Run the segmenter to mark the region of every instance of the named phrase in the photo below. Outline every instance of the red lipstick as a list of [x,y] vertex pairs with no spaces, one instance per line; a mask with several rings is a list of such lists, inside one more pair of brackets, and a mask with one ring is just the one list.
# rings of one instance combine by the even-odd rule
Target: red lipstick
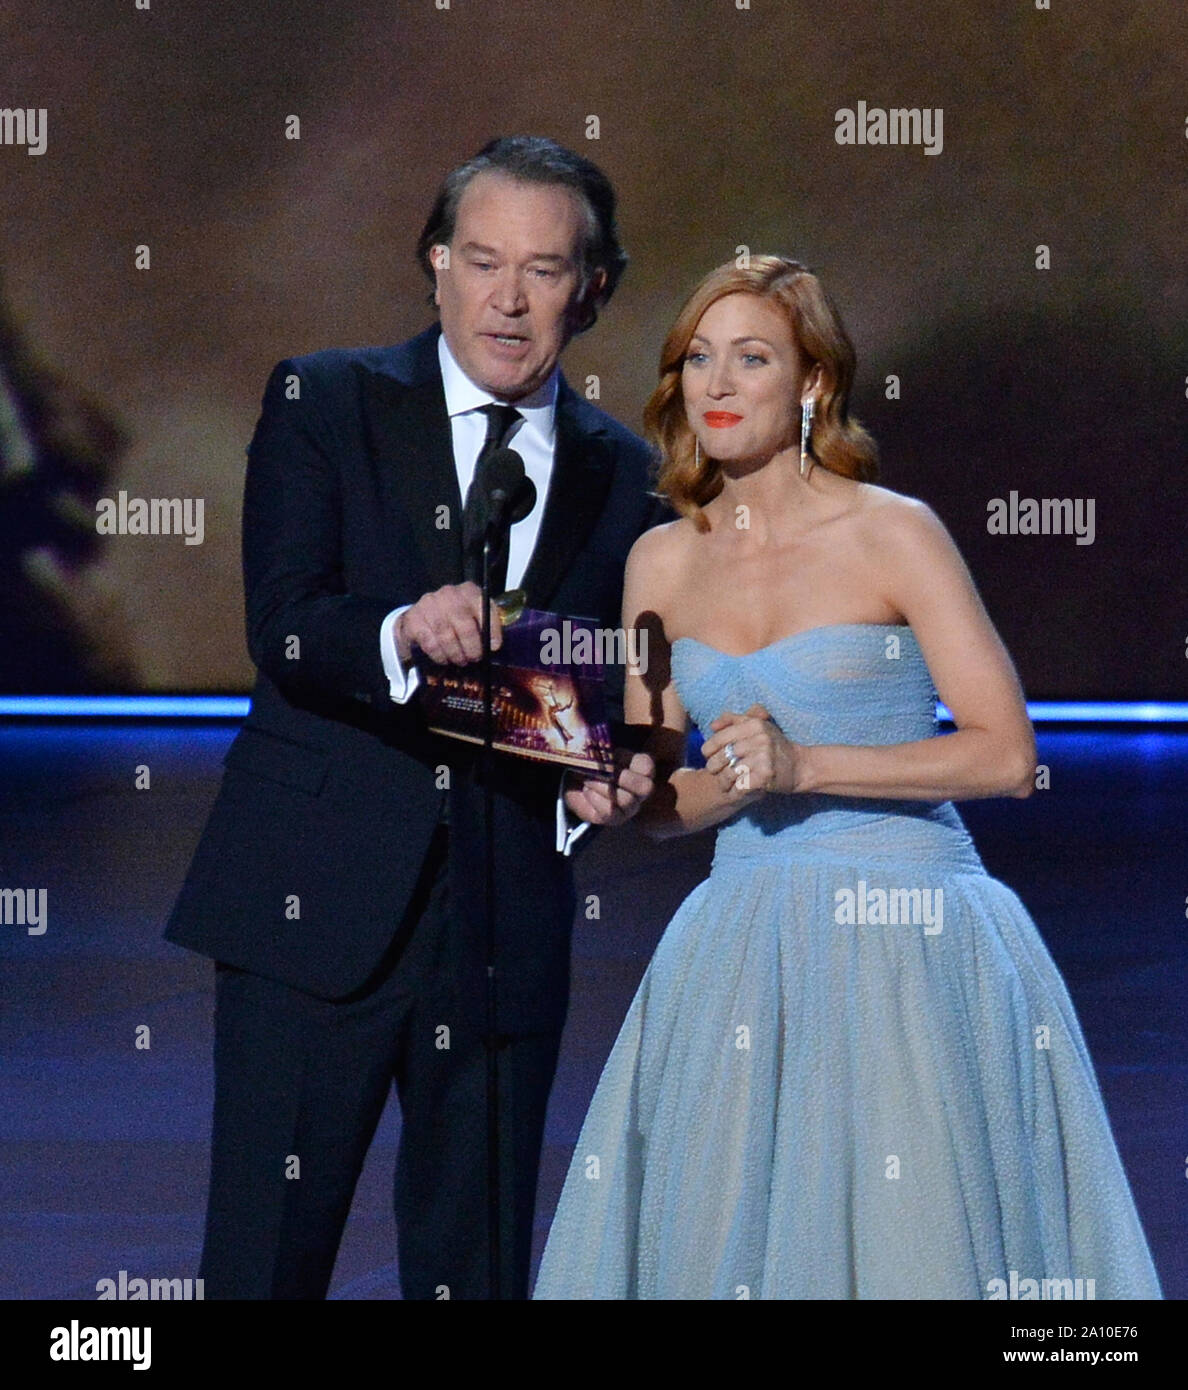
[[734,413],[717,411],[711,411],[703,415],[706,424],[712,428],[726,428],[741,422],[743,417]]

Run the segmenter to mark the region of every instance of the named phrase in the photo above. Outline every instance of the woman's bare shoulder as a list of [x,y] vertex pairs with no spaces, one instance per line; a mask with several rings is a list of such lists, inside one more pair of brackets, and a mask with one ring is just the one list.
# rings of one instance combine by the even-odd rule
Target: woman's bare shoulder
[[893,543],[946,535],[945,529],[933,509],[922,500],[875,484],[861,483],[858,487],[853,513],[854,520],[874,538],[880,537]]
[[628,556],[628,566],[637,572],[652,576],[657,570],[666,571],[687,555],[691,543],[696,534],[696,529],[689,519],[682,517],[673,521],[659,524],[642,533],[635,542]]
[[889,489],[864,485],[868,489],[860,514],[856,515],[856,533],[867,561],[889,591],[899,592],[905,583],[948,584],[968,584],[967,569],[953,538],[935,511],[924,501]]
[[684,517],[650,528],[637,539],[628,556],[624,581],[624,606],[634,615],[629,621],[634,622],[639,614],[646,613],[660,625],[656,635],[661,635],[674,610],[679,608],[682,591],[686,586],[689,569],[689,549],[691,538],[696,534],[693,524]]

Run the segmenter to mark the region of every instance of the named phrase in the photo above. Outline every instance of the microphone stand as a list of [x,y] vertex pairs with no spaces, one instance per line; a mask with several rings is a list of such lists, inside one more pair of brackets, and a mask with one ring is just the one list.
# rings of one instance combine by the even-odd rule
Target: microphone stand
[[482,626],[483,738],[481,765],[483,782],[484,900],[486,987],[486,1094],[488,1197],[489,1299],[502,1300],[502,1167],[500,1150],[495,901],[494,799],[493,795],[494,739],[490,576],[492,528],[488,523],[482,547]]
[[481,569],[483,725],[483,738],[480,764],[483,783],[483,823],[484,865],[483,884],[486,980],[486,1076],[489,1299],[503,1300],[503,1193],[505,1176],[500,1140],[499,1061],[497,991],[495,834],[494,827],[494,720],[491,627],[491,575],[493,542],[497,536],[502,541],[513,523],[529,513],[536,491],[525,480],[523,460],[513,451],[506,450],[499,482],[491,488],[483,536]]

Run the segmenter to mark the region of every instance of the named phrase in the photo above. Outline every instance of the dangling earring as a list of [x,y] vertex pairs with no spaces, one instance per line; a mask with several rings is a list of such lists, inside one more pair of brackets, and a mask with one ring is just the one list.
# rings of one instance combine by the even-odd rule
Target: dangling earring
[[802,403],[802,412],[799,472],[802,479],[806,476],[808,469],[808,457],[810,436],[815,408],[815,398],[810,396],[807,401]]
[[699,440],[695,435],[695,470],[700,471],[700,449]]

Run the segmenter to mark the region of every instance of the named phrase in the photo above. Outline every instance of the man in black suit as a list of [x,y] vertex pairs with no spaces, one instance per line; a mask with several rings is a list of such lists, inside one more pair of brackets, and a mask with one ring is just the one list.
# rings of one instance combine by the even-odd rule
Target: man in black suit
[[624,560],[636,537],[663,516],[647,488],[648,453],[638,438],[573,393],[556,366],[569,337],[591,325],[623,271],[611,185],[593,164],[548,140],[518,136],[494,142],[446,177],[418,244],[441,323],[399,347],[325,352],[281,362],[271,374],[249,456],[243,507],[248,647],[259,672],[249,716],[227,754],[224,780],[166,934],[216,961],[215,1099],[210,1194],[202,1269],[207,1298],[324,1298],[357,1179],[393,1079],[403,1112],[394,1197],[405,1298],[527,1297],[535,1184],[545,1111],[567,1005],[573,886],[569,851],[588,824],[613,825],[631,816],[652,788],[650,758],[624,754],[616,785],[562,778],[546,765],[497,755],[493,781],[496,857],[497,1040],[503,1172],[503,1289],[489,1289],[487,1244],[485,970],[480,764],[474,748],[429,733],[416,698],[415,652],[460,665],[480,657],[481,605],[469,485],[496,447],[514,445],[537,489],[534,509],[512,527],[495,586],[524,587],[529,605],[619,625]]

